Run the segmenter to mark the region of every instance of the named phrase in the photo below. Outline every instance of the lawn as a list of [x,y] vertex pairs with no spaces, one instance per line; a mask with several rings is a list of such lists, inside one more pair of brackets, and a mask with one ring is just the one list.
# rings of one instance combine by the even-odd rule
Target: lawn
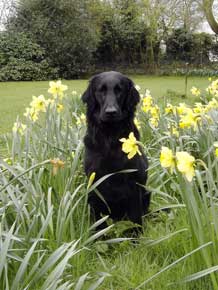
[[[218,131],[216,119],[210,118],[211,110],[218,111],[218,102],[214,99],[207,104],[193,108],[169,106],[167,115],[162,100],[169,89],[184,95],[184,78],[166,77],[148,77],[136,76],[132,79],[140,86],[142,93],[147,87],[156,98],[144,97],[137,111],[137,117],[140,125],[141,141],[140,150],[144,150],[149,160],[149,167],[147,187],[152,193],[150,212],[143,220],[143,232],[138,239],[130,240],[124,235],[124,230],[130,224],[123,222],[113,225],[110,219],[107,228],[97,233],[93,230],[96,225],[91,224],[87,201],[88,193],[98,185],[99,180],[91,185],[83,171],[83,139],[86,127],[82,114],[83,110],[77,97],[63,97],[50,96],[53,100],[48,107],[38,107],[38,120],[24,119],[25,127],[19,126],[13,134],[6,134],[3,138],[6,160],[0,160],[0,289],[10,290],[62,290],[92,290],[96,289],[105,290],[218,290],[217,264],[218,256],[218,225],[217,220],[218,206],[218,152],[216,157],[214,144],[218,143]],[[1,83],[1,132],[9,132],[18,113],[22,115],[32,96],[43,94],[47,97],[48,82]],[[69,88],[68,94],[75,90],[81,94],[87,85],[87,79],[78,81],[63,81]],[[190,78],[188,86],[196,86],[204,90],[208,85],[207,78]],[[185,99],[171,96],[172,103],[184,102],[192,104],[197,100],[190,95]],[[164,148],[172,154],[165,154],[165,165],[159,160]],[[63,110],[58,111],[56,104],[63,103]],[[155,117],[158,121],[156,126],[151,122]]]
[[[47,91],[48,89],[48,81],[39,82],[12,82],[0,83],[0,100],[1,104],[0,111],[0,134],[5,133],[10,131],[13,124],[16,119],[17,115],[22,116],[25,109],[28,105],[34,95],[37,96],[41,94],[48,95]],[[185,84],[184,77],[165,77],[143,76],[137,76],[130,76],[134,81],[134,82],[140,86],[142,91],[149,89],[154,97],[163,97],[167,95],[167,91],[173,91],[179,94],[183,95],[185,90]],[[75,90],[80,94],[84,91],[87,85],[88,80],[72,80],[70,81],[64,81],[64,83],[68,85],[69,89],[69,93]],[[207,78],[201,78],[193,77],[188,79],[188,92],[190,95],[190,89],[193,85],[203,89],[209,84]],[[184,99],[174,98],[173,103],[182,102],[184,101]],[[194,100],[194,98],[190,96],[186,102],[192,103]]]

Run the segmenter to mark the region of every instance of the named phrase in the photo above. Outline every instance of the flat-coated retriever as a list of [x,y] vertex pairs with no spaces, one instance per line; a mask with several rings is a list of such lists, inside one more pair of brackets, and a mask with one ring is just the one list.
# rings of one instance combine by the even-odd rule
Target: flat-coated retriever
[[[134,123],[134,115],[136,106],[140,99],[138,91],[135,89],[134,84],[129,78],[118,72],[112,71],[95,75],[90,81],[88,88],[83,94],[82,99],[87,105],[87,132],[84,139],[85,147],[85,172],[88,177],[92,172],[96,172],[96,180],[107,174],[116,172],[127,169],[136,169],[136,171],[129,173],[120,173],[113,175],[97,186],[102,198],[95,192],[91,192],[88,199],[91,208],[91,212],[96,220],[100,219],[104,215],[110,215],[111,218],[116,221],[124,219],[128,219],[137,224],[142,225],[142,215],[146,213],[148,209],[150,201],[150,193],[145,190],[141,185],[145,185],[147,178],[147,172],[148,164],[146,156],[137,154],[132,159],[128,159],[126,154],[122,150],[122,143],[118,140],[124,137],[127,139],[131,131],[139,141],[139,133]],[[106,227],[103,223],[99,228]]]

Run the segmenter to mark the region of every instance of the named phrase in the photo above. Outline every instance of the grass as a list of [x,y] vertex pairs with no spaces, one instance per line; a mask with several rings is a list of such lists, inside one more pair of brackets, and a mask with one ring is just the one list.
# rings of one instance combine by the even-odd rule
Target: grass
[[[48,96],[47,90],[48,88],[48,81],[45,82],[12,82],[0,83],[0,100],[1,104],[0,109],[0,134],[5,133],[10,131],[14,122],[16,119],[17,115],[23,116],[24,109],[29,105],[33,95],[37,96],[41,94]],[[139,85],[142,88],[142,92],[147,88],[151,90],[153,96],[161,98],[167,95],[167,91],[171,90],[179,94],[183,95],[185,90],[185,84],[184,77],[159,77],[149,76],[151,77],[143,76],[131,76],[135,83]],[[84,91],[87,86],[88,80],[73,80],[71,81],[65,81],[69,88],[69,92],[75,90],[80,94]],[[207,78],[190,77],[188,81],[188,91],[189,93],[192,86],[196,86],[203,90],[208,84]],[[184,100],[176,96],[173,101],[174,103],[180,102]],[[193,103],[195,99],[189,95],[187,102]]]
[[[217,122],[204,122],[196,129],[190,128],[180,129],[179,138],[166,135],[169,125],[178,124],[178,116],[161,114],[158,128],[154,129],[149,124],[149,113],[144,113],[139,109],[138,117],[141,122],[141,140],[150,163],[148,187],[152,192],[151,212],[144,218],[143,233],[139,238],[132,241],[125,237],[122,231],[127,226],[124,222],[113,225],[111,220],[107,229],[96,234],[93,230],[97,224],[90,224],[87,194],[96,187],[96,182],[87,188],[88,180],[84,175],[82,162],[83,150],[82,139],[85,132],[85,124],[77,122],[83,109],[78,97],[70,95],[63,102],[65,109],[60,115],[54,107],[49,107],[46,113],[41,113],[39,120],[35,123],[28,119],[24,120],[27,125],[25,132],[8,134],[3,141],[7,148],[8,163],[0,161],[0,289],[11,290],[50,290],[90,289],[114,290],[218,290],[217,262],[218,258],[218,247],[217,198],[218,162],[214,155],[213,143],[218,140]],[[190,183],[175,169],[173,173],[160,166],[159,158],[161,146],[167,146],[174,152],[183,150],[190,153],[203,162],[196,164],[196,175]],[[165,95],[168,88],[182,92],[183,78],[150,78],[134,77],[134,81],[144,89],[149,88],[158,97],[156,102],[161,103],[160,98]],[[19,110],[23,113],[24,107],[28,105],[31,98],[30,93],[34,95],[46,94],[48,84],[43,82],[36,83],[19,83],[27,88],[22,92],[17,89],[16,93],[21,101]],[[82,92],[88,81],[65,81],[71,90]],[[192,78],[189,85],[204,88],[208,83],[207,79]],[[63,168],[52,165],[49,160],[57,158],[65,162]],[[192,103],[196,100],[190,96],[186,101]],[[6,131],[12,125],[1,127]],[[13,87],[18,83],[8,84]],[[175,103],[180,99],[172,99]],[[186,283],[181,281],[186,279]]]

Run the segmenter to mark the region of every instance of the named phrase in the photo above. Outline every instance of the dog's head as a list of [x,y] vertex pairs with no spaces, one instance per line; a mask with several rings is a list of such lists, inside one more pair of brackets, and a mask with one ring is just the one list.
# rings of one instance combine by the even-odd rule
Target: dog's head
[[133,117],[136,106],[139,101],[139,92],[135,89],[134,84],[129,78],[117,72],[112,71],[98,74],[91,79],[89,85],[87,89],[82,96],[82,100],[87,104],[88,114],[98,119],[98,121],[107,123],[120,121],[125,119],[129,117]]

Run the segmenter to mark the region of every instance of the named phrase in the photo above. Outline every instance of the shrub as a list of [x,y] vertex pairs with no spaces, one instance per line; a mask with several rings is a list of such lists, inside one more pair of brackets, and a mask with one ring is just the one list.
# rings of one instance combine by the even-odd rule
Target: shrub
[[49,78],[54,78],[57,74],[57,69],[51,68],[49,63],[49,59],[45,58],[45,51],[37,44],[32,41],[30,37],[23,33],[12,33],[2,32],[0,35],[0,80],[3,81],[35,80],[45,80]]

